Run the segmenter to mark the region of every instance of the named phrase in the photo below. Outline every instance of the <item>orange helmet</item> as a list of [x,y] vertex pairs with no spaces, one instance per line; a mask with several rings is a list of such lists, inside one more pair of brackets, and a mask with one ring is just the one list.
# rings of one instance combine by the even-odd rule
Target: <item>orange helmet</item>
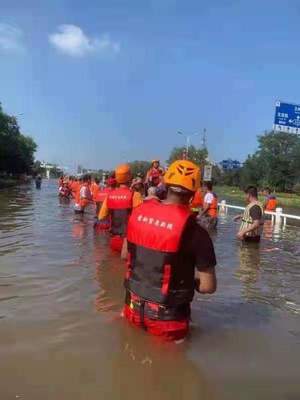
[[127,183],[130,181],[131,177],[131,173],[130,166],[127,164],[120,164],[115,170],[115,178],[117,182],[117,183],[122,184]]
[[167,186],[172,186],[184,189],[195,193],[200,186],[200,170],[195,164],[190,161],[186,160],[179,160],[172,163],[169,167],[164,177],[164,181]]

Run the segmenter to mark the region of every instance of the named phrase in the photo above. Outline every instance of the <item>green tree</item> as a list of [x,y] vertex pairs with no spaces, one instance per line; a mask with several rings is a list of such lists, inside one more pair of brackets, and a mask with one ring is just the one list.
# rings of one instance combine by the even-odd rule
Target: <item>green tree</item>
[[240,185],[244,190],[247,186],[252,185],[259,186],[260,182],[261,179],[263,175],[262,166],[260,160],[259,155],[255,154],[253,155],[248,155],[248,157],[245,162],[244,165],[240,171]]
[[151,162],[147,161],[136,160],[129,163],[132,173],[132,174],[134,178],[137,174],[141,174],[144,176],[146,176],[147,171],[149,170],[151,166]]
[[[194,147],[196,146],[191,145],[189,148],[188,155],[188,159],[192,161],[198,165],[199,166],[201,166],[205,164],[208,154],[207,149],[202,149]],[[185,151],[185,147],[174,147],[172,150],[168,160],[167,161],[168,165],[175,161],[183,158],[183,155]]]
[[263,135],[258,136],[259,147],[255,154],[248,157],[241,172],[241,182],[243,186],[250,184],[255,184],[261,187],[266,186],[282,191],[286,191],[291,190],[299,176],[299,170],[300,140],[299,135],[282,132],[272,132],[267,132]]
[[18,139],[17,158],[15,166],[15,172],[18,173],[24,173],[24,172],[28,173],[32,171],[32,168],[34,164],[34,154],[37,150],[37,146],[33,139],[31,137],[20,134],[19,138]]
[[240,186],[241,178],[241,173],[240,169],[231,169],[233,170],[224,171],[219,174],[215,177],[215,182],[218,184],[230,186]]
[[33,166],[34,158],[34,154],[37,148],[37,146],[33,139],[27,136],[22,135],[16,118],[5,113],[4,112],[0,103],[0,172],[16,174],[32,172],[30,171]]

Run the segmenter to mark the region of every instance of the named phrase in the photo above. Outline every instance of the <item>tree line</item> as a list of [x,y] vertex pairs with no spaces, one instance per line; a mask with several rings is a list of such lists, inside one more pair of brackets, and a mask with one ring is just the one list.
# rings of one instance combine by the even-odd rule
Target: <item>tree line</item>
[[[250,185],[254,185],[260,188],[268,187],[276,191],[300,193],[300,135],[283,132],[266,131],[264,134],[258,136],[258,148],[253,154],[249,154],[241,169],[223,171],[216,163],[213,168],[213,183],[215,184],[239,187],[243,189]],[[188,159],[196,163],[203,170],[204,165],[209,163],[207,149],[190,146],[188,153]],[[185,151],[185,147],[176,147],[171,150],[167,164],[182,158]],[[135,161],[131,163],[134,173],[140,172],[145,173],[151,164],[145,161]]]
[[[249,154],[241,169],[236,170],[222,171],[216,164],[213,169],[213,180],[215,184],[222,184],[244,188],[250,184],[258,186],[260,188],[267,186],[276,191],[293,192],[300,193],[300,135],[290,133],[270,131],[258,136],[258,147],[254,154]],[[30,137],[22,134],[16,117],[5,113],[0,102],[0,174],[9,174],[16,175],[24,173],[37,173],[40,168],[39,162],[34,163],[34,154],[37,148],[35,141]],[[190,146],[188,152],[188,159],[194,162],[203,169],[204,165],[208,162],[208,153],[206,149]],[[137,160],[130,163],[134,177],[139,173],[145,176],[152,163],[148,161]],[[185,147],[176,147],[171,150],[167,164],[182,158],[185,151]]]
[[16,175],[26,173],[31,173],[34,161],[34,154],[37,148],[37,145],[31,137],[23,135],[20,130],[16,117],[6,114],[3,110],[1,103],[0,104],[0,174],[9,174]]
[[241,169],[229,171],[224,173],[219,176],[219,183],[226,184],[232,186],[237,186],[244,188],[248,185],[252,184],[260,188],[269,187],[273,190],[285,192],[293,192],[300,193],[300,135],[290,133],[270,131],[258,136],[258,149],[252,154],[248,156]]

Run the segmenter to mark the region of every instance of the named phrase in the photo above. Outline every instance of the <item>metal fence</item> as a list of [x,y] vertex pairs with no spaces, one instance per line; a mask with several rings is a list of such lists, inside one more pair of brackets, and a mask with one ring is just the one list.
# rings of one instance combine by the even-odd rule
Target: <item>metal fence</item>
[[[289,219],[296,220],[300,221],[300,216],[289,214],[287,214],[283,213],[283,209],[278,207],[275,212],[266,211],[265,214],[271,216],[272,222],[273,223],[279,224],[283,223],[284,227],[287,223],[288,218]],[[231,205],[226,203],[226,200],[222,200],[218,205],[220,210],[226,212],[230,209],[234,209],[244,211],[245,207]]]

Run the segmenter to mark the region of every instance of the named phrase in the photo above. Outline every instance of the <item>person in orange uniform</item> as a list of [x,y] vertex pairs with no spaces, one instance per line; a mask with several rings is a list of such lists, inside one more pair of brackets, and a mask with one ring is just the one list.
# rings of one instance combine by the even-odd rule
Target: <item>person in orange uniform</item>
[[[98,192],[95,198],[95,199],[97,206],[98,211],[97,215],[98,217],[101,208],[107,196],[112,190],[116,188],[116,182],[115,178],[111,177],[107,179],[106,183],[106,187],[105,187]],[[110,215],[106,216],[108,217],[102,219],[95,222],[94,227],[97,231],[106,231],[110,229]]]
[[142,203],[142,195],[138,192],[134,192],[129,188],[131,179],[131,175],[130,166],[127,164],[122,164],[117,167],[115,171],[115,177],[117,184],[116,188],[109,192],[103,203],[98,216],[100,222],[110,216],[111,218],[111,225],[110,229],[111,237],[110,245],[111,249],[118,252],[122,251],[124,239],[126,239],[128,219],[132,209],[136,207]]
[[198,215],[199,211],[203,208],[203,196],[201,188],[199,188],[196,192],[192,200],[191,205],[191,211],[197,215]]
[[71,190],[72,196],[75,200],[77,194],[80,190],[81,185],[78,179],[78,178],[75,177],[71,185]]
[[172,163],[165,175],[165,183],[168,189],[167,200],[160,202],[154,199],[146,201],[134,210],[129,218],[127,235],[128,245],[128,252],[127,271],[125,279],[126,296],[123,314],[126,319],[134,325],[142,328],[152,335],[158,336],[165,340],[182,340],[188,333],[190,317],[190,304],[193,298],[195,289],[201,293],[213,293],[216,289],[216,279],[215,270],[216,260],[212,242],[206,230],[199,226],[190,210],[190,201],[200,184],[200,170],[192,161],[180,160]]
[[100,182],[99,178],[95,177],[91,184],[90,191],[91,191],[92,199],[95,204],[96,208],[96,216],[98,216],[101,204],[99,200],[99,194],[101,191],[100,186]]
[[79,213],[83,214],[87,205],[91,203],[92,199],[92,197],[89,186],[89,177],[85,176],[84,176],[82,180],[82,184],[80,188],[76,193],[75,199],[74,210],[75,213]]
[[203,201],[203,210],[199,214],[199,223],[207,229],[215,229],[217,225],[218,219],[218,200],[217,196],[213,191],[213,186],[211,182],[205,182],[203,186],[204,192],[205,193]]
[[71,193],[69,186],[67,182],[63,182],[62,184],[63,185],[59,187],[59,197],[65,199],[70,199]]
[[90,189],[93,199],[94,201],[94,197],[96,193],[100,190],[100,185],[99,187],[100,181],[96,176],[91,182]]
[[264,208],[265,211],[269,211],[273,212],[276,211],[277,203],[277,199],[275,195],[271,192],[270,188],[265,188],[264,193],[265,197]]
[[148,187],[152,186],[156,186],[160,183],[162,174],[163,174],[163,170],[160,166],[160,161],[158,160],[152,160],[152,162],[151,167],[147,173],[146,177],[145,182],[148,186]]

